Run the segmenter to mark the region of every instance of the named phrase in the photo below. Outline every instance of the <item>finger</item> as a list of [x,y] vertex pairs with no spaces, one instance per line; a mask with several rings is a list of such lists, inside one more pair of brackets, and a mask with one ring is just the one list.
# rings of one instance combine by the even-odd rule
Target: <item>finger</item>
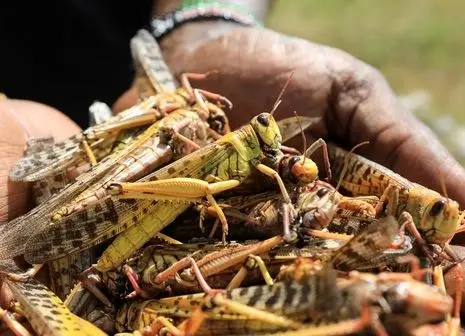
[[124,110],[129,108],[137,103],[138,99],[138,93],[136,87],[132,87],[129,89],[120,96],[113,105],[112,108],[113,113],[118,113]]
[[24,149],[27,139],[32,136],[43,136],[54,135],[58,141],[79,131],[79,127],[67,117],[56,110],[43,104],[22,100],[8,100],[0,100],[0,215],[0,223],[10,220],[23,213],[28,209],[29,189],[27,184],[13,182],[8,179],[8,174],[10,170],[19,158],[23,156]]
[[465,171],[440,142],[435,134],[409,111],[402,106],[383,77],[376,70],[357,60],[348,56],[351,60],[348,67],[341,67],[341,62],[332,62],[329,66],[333,75],[333,94],[326,118],[333,136],[342,144],[349,147],[366,140],[370,141],[370,145],[359,148],[359,153],[384,165],[412,181],[422,184],[442,193],[441,178],[444,178],[448,196],[458,201],[463,207],[465,203],[465,195],[462,191],[465,186]]

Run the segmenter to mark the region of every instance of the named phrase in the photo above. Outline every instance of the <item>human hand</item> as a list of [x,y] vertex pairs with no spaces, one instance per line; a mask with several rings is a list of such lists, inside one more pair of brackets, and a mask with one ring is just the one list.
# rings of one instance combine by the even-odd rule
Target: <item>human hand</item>
[[276,113],[278,118],[292,115],[294,110],[303,115],[324,117],[331,139],[347,148],[369,139],[370,144],[361,147],[357,152],[380,163],[411,180],[440,191],[440,174],[445,179],[448,195],[465,207],[465,199],[465,171],[439,142],[434,134],[401,105],[381,74],[375,69],[340,50],[283,35],[266,29],[236,28],[226,33],[222,32],[216,37],[199,38],[200,23],[194,23],[180,27],[162,42],[168,64],[175,75],[185,72],[205,72],[218,69],[219,73],[201,81],[195,82],[195,86],[219,93],[229,98],[235,104],[230,114],[231,127],[236,127],[245,123],[256,113],[269,110],[291,71],[295,71],[293,78],[283,97],[283,102]]
[[30,197],[28,184],[24,183],[11,182],[8,177],[9,172],[19,158],[23,156],[26,142],[29,137],[50,136],[54,136],[56,141],[62,140],[69,136],[78,132],[79,127],[62,113],[48,106],[30,101],[8,99],[4,100],[0,100],[0,223],[10,220],[26,212],[30,207]]

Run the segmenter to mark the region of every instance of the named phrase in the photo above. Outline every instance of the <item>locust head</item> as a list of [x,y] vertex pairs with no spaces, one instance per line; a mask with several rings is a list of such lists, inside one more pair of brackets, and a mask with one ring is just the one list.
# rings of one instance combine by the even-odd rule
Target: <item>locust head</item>
[[400,328],[410,330],[421,325],[428,323],[434,323],[444,320],[447,314],[451,312],[453,307],[453,299],[447,295],[442,293],[437,287],[432,287],[422,282],[413,280],[394,281],[394,283],[382,285],[382,300],[387,303],[389,310],[384,317],[381,317],[384,323],[389,329],[393,328],[395,329]]
[[292,175],[296,180],[305,184],[311,183],[315,181],[318,176],[318,168],[316,164],[313,160],[309,159],[304,156],[293,156],[289,161],[289,169]]
[[273,117],[270,113],[260,113],[251,120],[250,124],[255,132],[259,138],[264,150],[276,151],[280,148],[282,141],[282,137],[278,125]]
[[[419,205],[418,207],[418,223],[415,223],[420,231],[428,242],[442,245],[454,236],[459,224],[460,213],[459,206],[457,202],[442,196],[440,194],[427,189],[428,192],[419,192],[418,202],[414,202]],[[417,187],[413,189],[409,192],[415,197]]]

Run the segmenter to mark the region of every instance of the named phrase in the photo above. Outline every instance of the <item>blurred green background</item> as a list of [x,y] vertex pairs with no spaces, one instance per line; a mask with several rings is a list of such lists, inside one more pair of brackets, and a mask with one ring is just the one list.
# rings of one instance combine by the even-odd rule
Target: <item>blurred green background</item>
[[386,77],[388,81],[398,95],[410,94],[423,89],[424,93],[413,95],[422,107],[415,112],[439,135],[443,142],[464,165],[465,163],[465,127],[459,127],[458,122],[465,123],[465,115],[462,111],[465,101],[465,0],[396,0],[384,1],[362,0],[276,0],[272,13],[266,25],[278,31],[342,49],[379,69]]

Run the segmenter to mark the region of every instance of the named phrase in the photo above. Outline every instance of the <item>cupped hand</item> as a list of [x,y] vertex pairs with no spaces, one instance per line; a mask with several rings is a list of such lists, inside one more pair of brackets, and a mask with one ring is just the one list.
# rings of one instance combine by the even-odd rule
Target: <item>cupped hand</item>
[[55,140],[60,141],[80,131],[78,126],[62,113],[51,107],[42,104],[24,100],[2,99],[0,102],[0,224],[17,217],[27,211],[30,207],[30,189],[28,184],[19,182],[12,182],[8,177],[10,169],[14,166],[17,160],[23,156],[26,142],[31,137],[50,136],[54,136]]
[[233,128],[242,125],[258,112],[269,111],[290,73],[294,71],[293,77],[283,97],[283,101],[277,112],[277,118],[289,116],[295,111],[302,115],[323,117],[329,132],[329,138],[346,148],[368,140],[371,144],[360,147],[357,152],[392,169],[409,179],[441,192],[441,176],[445,181],[448,196],[465,206],[465,171],[442,145],[431,131],[400,104],[384,78],[376,69],[340,50],[291,37],[265,29],[240,28],[199,39],[194,23],[180,28],[162,43],[169,66],[177,77],[183,72],[206,72],[217,69],[220,73],[210,76],[207,80],[197,81],[194,85],[227,96],[235,105],[229,116]]

